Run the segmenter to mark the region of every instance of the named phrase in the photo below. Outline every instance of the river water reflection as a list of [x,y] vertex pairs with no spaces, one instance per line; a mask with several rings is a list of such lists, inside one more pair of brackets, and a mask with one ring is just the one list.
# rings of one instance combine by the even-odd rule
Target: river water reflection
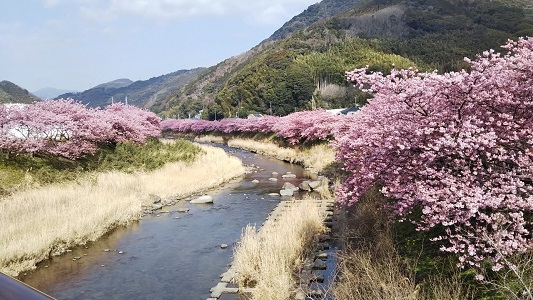
[[[232,153],[243,160],[244,164],[253,164],[257,166],[256,172],[248,174],[242,180],[226,184],[222,188],[206,193],[214,197],[214,205],[196,205],[183,201],[172,207],[165,207],[160,213],[148,216],[130,226],[119,228],[100,240],[39,264],[38,269],[20,277],[22,281],[58,299],[205,299],[209,297],[209,289],[218,283],[220,274],[226,271],[233,252],[233,243],[239,240],[242,228],[249,224],[261,224],[270,212],[279,202],[281,198],[268,194],[279,191],[284,182],[289,181],[296,185],[303,180],[304,170],[300,167],[244,151],[231,149]],[[280,176],[287,172],[291,172],[297,175],[297,179],[283,180]],[[274,171],[279,173],[278,182],[268,181]],[[175,210],[186,207],[191,210],[187,213],[179,213]],[[220,244],[229,244],[228,249],[221,249]],[[256,178],[260,183],[251,183]]]

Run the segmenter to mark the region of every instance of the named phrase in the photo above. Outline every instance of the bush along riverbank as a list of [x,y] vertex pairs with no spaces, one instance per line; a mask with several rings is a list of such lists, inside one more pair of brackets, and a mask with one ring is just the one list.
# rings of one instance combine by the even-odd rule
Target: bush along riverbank
[[[35,264],[54,255],[60,254],[69,248],[97,239],[114,228],[139,219],[144,212],[159,208],[164,204],[192,195],[217,186],[229,180],[244,175],[245,169],[240,160],[227,154],[221,149],[203,146],[198,146],[186,141],[176,141],[162,142],[154,140],[144,145],[118,144],[115,149],[104,149],[99,155],[80,162],[66,162],[89,167],[90,173],[79,167],[71,168],[62,168],[58,162],[65,162],[57,158],[23,157],[7,162],[9,172],[18,172],[17,163],[24,165],[36,160],[31,166],[42,164],[47,173],[51,173],[54,183],[49,176],[40,175],[40,168],[34,169],[24,177],[30,177],[29,184],[19,184],[0,200],[0,263],[0,271],[14,276],[23,271],[35,268]],[[74,180],[63,180],[71,176]]]
[[[523,38],[504,44],[505,54],[488,49],[473,60],[465,59],[470,69],[446,74],[418,72],[415,67],[407,70],[392,70],[389,75],[371,72],[366,68],[347,72],[347,79],[374,97],[353,116],[333,116],[322,110],[299,112],[283,117],[267,117],[255,119],[225,119],[220,121],[166,120],[161,123],[165,131],[200,134],[211,133],[246,135],[272,135],[293,145],[311,144],[326,140],[336,151],[336,161],[342,166],[341,181],[336,190],[337,202],[348,208],[346,224],[356,223],[359,230],[357,248],[364,247],[343,258],[337,288],[348,281],[346,295],[352,294],[364,299],[469,299],[533,299],[533,275],[531,270],[533,237],[533,99],[533,38]],[[374,280],[356,281],[363,274]],[[366,206],[368,217],[357,212]]]

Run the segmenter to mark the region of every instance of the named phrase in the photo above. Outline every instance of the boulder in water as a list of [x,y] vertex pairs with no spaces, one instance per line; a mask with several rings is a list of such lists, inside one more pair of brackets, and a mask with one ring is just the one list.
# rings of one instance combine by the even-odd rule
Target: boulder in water
[[195,204],[204,204],[213,203],[213,198],[211,196],[207,195],[204,195],[190,201],[190,203]]
[[282,189],[284,190],[280,190],[280,195],[283,196],[293,196],[294,192],[294,190],[286,189]]

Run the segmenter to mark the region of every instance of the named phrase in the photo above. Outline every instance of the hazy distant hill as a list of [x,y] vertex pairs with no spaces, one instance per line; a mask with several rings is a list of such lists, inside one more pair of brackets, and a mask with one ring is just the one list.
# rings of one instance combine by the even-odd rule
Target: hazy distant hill
[[112,101],[119,102],[125,102],[127,96],[128,104],[135,105],[141,107],[149,107],[153,103],[167,97],[199,75],[206,68],[198,68],[191,70],[182,70],[146,80],[132,81],[128,79],[118,79],[107,83],[101,84],[83,92],[75,93],[65,93],[55,98],[71,98],[94,107],[110,105]]
[[43,88],[33,92],[33,94],[44,100],[56,98],[58,96],[62,94],[69,93],[74,93],[77,91],[70,90],[58,89],[50,87],[46,87],[48,88]]
[[4,80],[0,82],[0,103],[32,103],[36,101],[40,101],[41,99],[26,90],[15,84],[9,81]]
[[218,118],[244,116],[250,113],[270,113],[282,115],[299,110],[315,107],[333,108],[350,105],[356,101],[364,103],[365,95],[359,94],[344,79],[344,71],[369,64],[371,70],[388,72],[393,66],[402,68],[415,65],[424,70],[437,69],[442,72],[465,68],[464,59],[491,48],[497,49],[509,39],[515,39],[520,36],[533,36],[533,6],[529,0],[325,0],[310,7],[301,14],[293,18],[268,39],[245,53],[228,59],[210,68],[169,97],[151,105],[152,110],[171,117],[193,115],[202,109],[206,118],[213,119],[215,111]]

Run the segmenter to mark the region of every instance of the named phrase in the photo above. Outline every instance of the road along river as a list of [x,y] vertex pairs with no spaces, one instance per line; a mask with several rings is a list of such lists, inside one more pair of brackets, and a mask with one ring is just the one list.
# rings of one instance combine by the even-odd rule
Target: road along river
[[[129,226],[119,228],[97,241],[74,249],[62,255],[40,263],[38,269],[20,276],[20,280],[58,299],[207,299],[210,295],[209,289],[217,284],[220,274],[226,271],[228,264],[232,261],[233,244],[239,240],[242,228],[249,224],[261,224],[272,210],[280,201],[280,197],[268,194],[277,193],[286,181],[297,185],[305,179],[304,168],[245,151],[225,148],[243,161],[247,165],[255,165],[254,172],[248,174],[241,180],[226,184],[207,193],[214,198],[214,204],[192,204],[183,200],[173,206],[167,206],[154,214],[149,215]],[[287,179],[280,177],[287,172],[295,174],[297,178]],[[272,172],[280,173],[276,177],[279,181],[269,181],[273,177]],[[183,208],[190,209],[185,213],[177,212]],[[227,244],[228,248],[222,249],[221,244]]]

